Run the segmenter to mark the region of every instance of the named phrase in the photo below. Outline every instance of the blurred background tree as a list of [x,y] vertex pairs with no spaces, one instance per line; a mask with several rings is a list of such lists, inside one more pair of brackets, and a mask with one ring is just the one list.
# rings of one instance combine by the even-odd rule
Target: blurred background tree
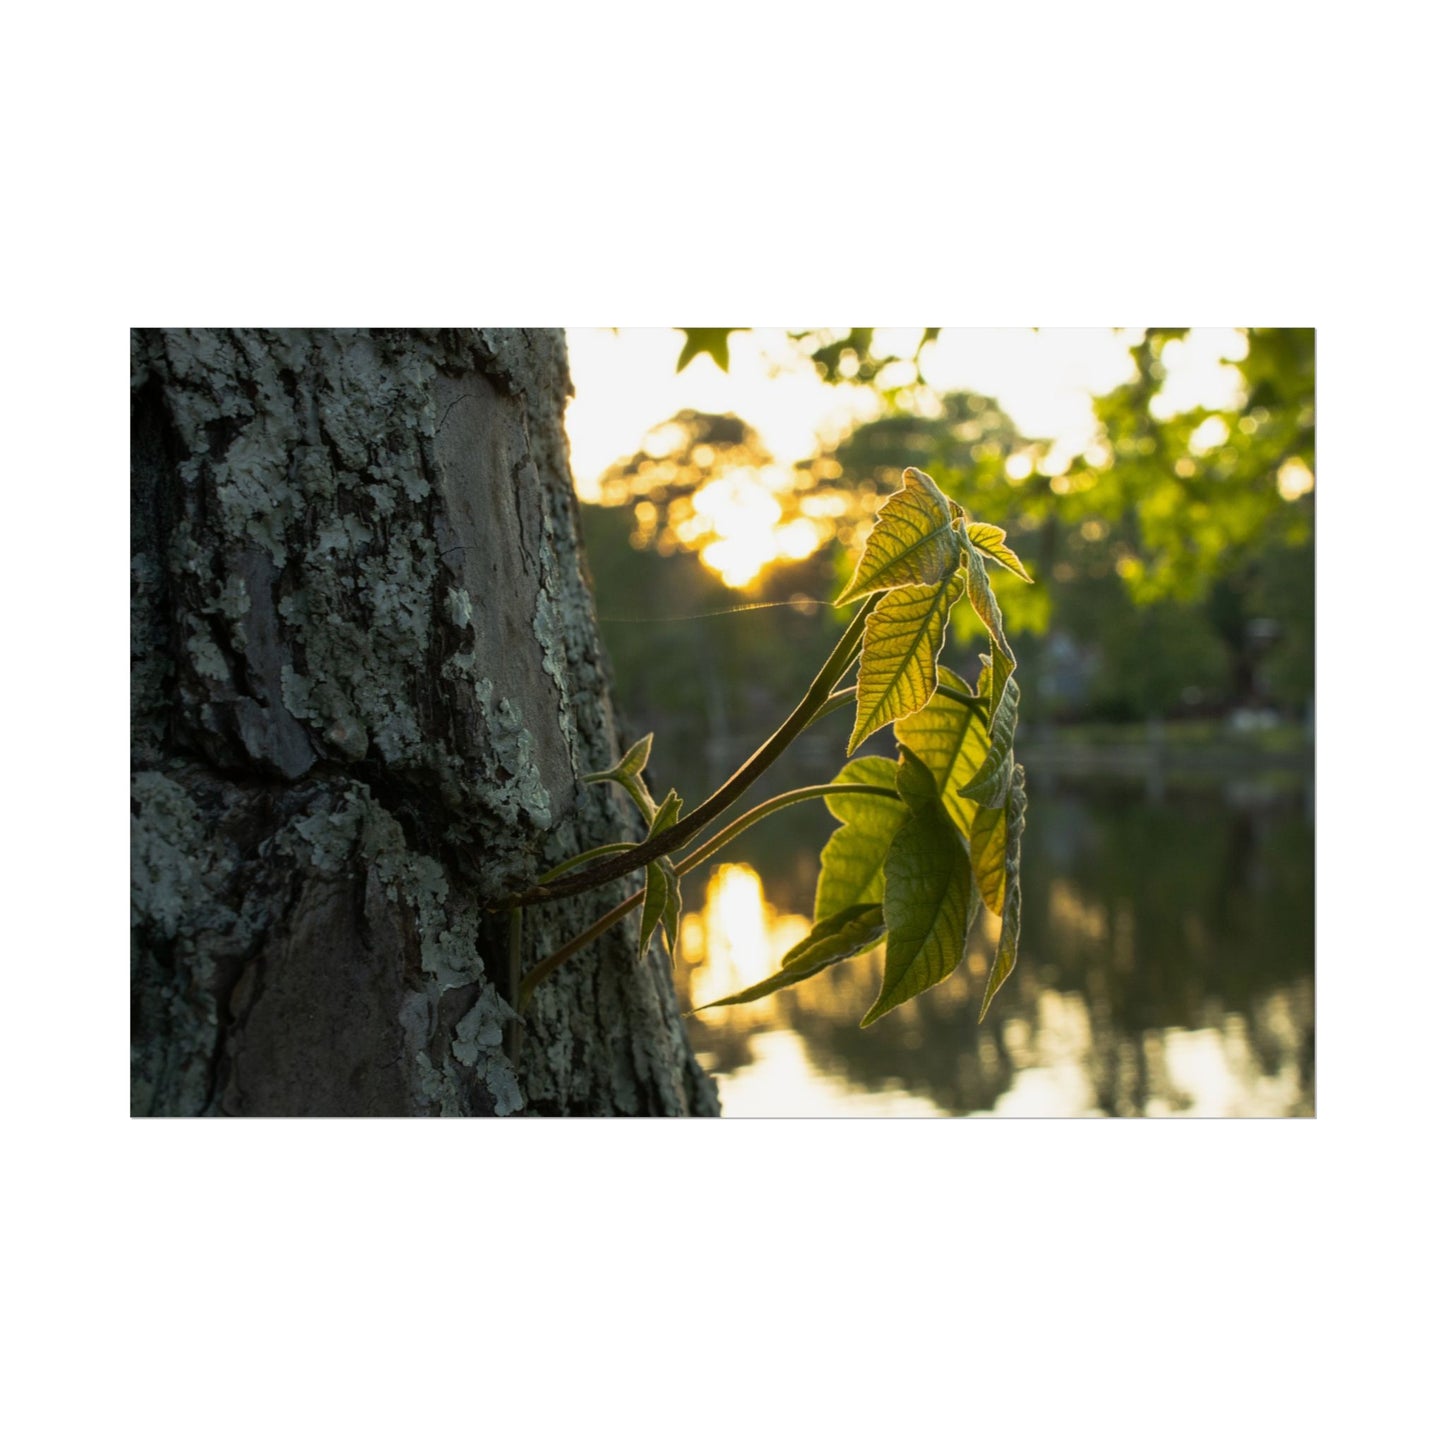
[[944,396],[932,416],[908,409],[916,389],[902,386],[881,418],[857,428],[822,460],[884,494],[899,485],[903,466],[921,466],[974,516],[1003,525],[1037,582],[1032,588],[1006,575],[995,581],[1012,633],[1036,635],[1025,641],[1043,702],[1059,716],[1121,720],[1266,706],[1300,713],[1313,691],[1314,332],[1255,329],[1240,339],[1237,393],[1231,406],[1170,411],[1169,362],[1188,340],[1186,330],[1149,330],[1133,350],[1136,378],[1097,399],[1098,438],[1084,453],[1060,467],[1048,441],[1023,437],[994,399],[961,393]]
[[[744,419],[686,411],[658,423],[634,455],[616,462],[600,480],[600,504],[582,508],[606,640],[637,730],[695,727],[684,748],[721,753],[799,689],[845,619],[825,606],[851,570],[855,541],[910,464],[926,471],[973,516],[1001,525],[1036,581],[1033,587],[999,573],[994,583],[1032,686],[1029,717],[1033,722],[1126,723],[1144,720],[1303,719],[1312,707],[1314,638],[1314,330],[1253,329],[1232,334],[1232,394],[1209,405],[1178,406],[1176,380],[1190,362],[1191,332],[1183,328],[1146,329],[1131,350],[1134,377],[1095,399],[1096,436],[1080,455],[1061,455],[1051,438],[1025,436],[995,399],[967,392],[936,393],[927,383],[928,354],[940,328],[919,328],[913,348],[879,348],[874,328],[792,331],[788,339],[826,382],[868,385],[878,395],[877,415],[790,468],[777,465]],[[677,365],[726,366],[730,329],[685,332]],[[745,603],[791,603],[757,619],[696,616]],[[967,658],[972,614],[958,608],[955,618]]]

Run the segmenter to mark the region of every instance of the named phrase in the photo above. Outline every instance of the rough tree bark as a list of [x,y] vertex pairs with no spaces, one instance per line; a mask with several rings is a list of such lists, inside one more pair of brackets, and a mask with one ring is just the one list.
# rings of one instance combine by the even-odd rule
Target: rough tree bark
[[[518,1066],[507,1060],[506,920],[486,905],[526,885],[542,867],[608,839],[639,835],[611,790],[577,782],[618,756],[606,672],[581,559],[561,412],[571,385],[558,331],[145,331],[132,333],[132,1113],[143,1114],[715,1114],[717,1095],[686,1046],[667,960],[657,946],[637,963],[635,916],[552,977],[529,1008]],[[528,912],[527,954],[538,959],[624,895],[622,886]]]

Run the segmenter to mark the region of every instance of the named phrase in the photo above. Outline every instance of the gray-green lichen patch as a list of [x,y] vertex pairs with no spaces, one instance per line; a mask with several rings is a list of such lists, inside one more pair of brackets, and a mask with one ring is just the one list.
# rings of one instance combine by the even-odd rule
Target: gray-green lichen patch
[[477,657],[471,651],[454,653],[442,667],[443,677],[461,683],[475,700],[478,728],[470,743],[471,757],[493,759],[496,765],[487,771],[488,808],[494,819],[512,827],[523,821],[539,831],[551,827],[554,815],[551,799],[536,762],[533,735],[523,720],[521,710],[507,697],[498,697],[491,677],[478,677]]
[[[329,793],[320,795],[313,804],[298,816],[294,824],[294,833],[305,848],[297,853],[298,859],[322,875],[334,875],[344,867],[360,843],[376,853],[387,847],[397,850],[404,847],[404,839],[396,822],[378,809],[360,788],[349,788],[339,799]],[[279,846],[295,849],[296,845],[283,836]]]
[[552,820],[551,802],[535,762],[533,736],[524,723],[519,709],[506,697],[494,699],[491,679],[483,678],[477,684],[477,694],[491,733],[492,750],[500,763],[506,783],[504,805],[510,814],[514,805],[518,811],[506,820],[514,822],[518,816],[526,816],[539,829],[550,827]]
[[283,664],[281,670],[281,695],[287,710],[299,721],[305,721],[311,714],[311,698],[316,685],[310,677],[299,674],[288,664]]
[[[436,1022],[440,997],[454,988],[472,986],[479,990],[476,1002],[458,1025],[451,1051],[467,1076],[483,1076],[499,1113],[522,1107],[515,1074],[503,1050],[503,1024],[513,1015],[488,981],[476,947],[482,912],[475,900],[455,892],[440,861],[410,849],[396,821],[358,790],[327,815],[325,829],[318,829],[314,815],[300,831],[313,845],[313,856],[323,867],[334,863],[338,838],[352,837],[360,862],[373,871],[387,899],[408,911],[418,940],[423,989],[408,995],[397,1024],[412,1048],[410,1055],[419,1104],[466,1111],[466,1077],[444,1086],[428,1055],[430,1039],[421,1028],[422,1019]],[[322,831],[334,835],[324,849],[319,841]]]
[[371,531],[354,516],[329,519],[318,531],[310,556],[313,561],[327,558],[329,554],[349,556],[369,545],[373,540]]
[[224,841],[217,838],[206,811],[183,785],[155,770],[135,773],[132,781],[131,872],[132,995],[132,1113],[203,1113],[210,1094],[212,1061],[219,1030],[218,974],[224,959],[254,940],[256,921],[239,912],[225,892],[234,860]]
[[[483,915],[476,900],[455,887],[440,861],[410,846],[398,821],[359,783],[309,784],[280,818],[265,800],[194,772],[174,779],[153,771],[136,776],[133,794],[133,987],[141,990],[145,1026],[133,1058],[133,1110],[138,1113],[264,1112],[514,1112],[522,1106],[520,1087],[501,1041],[510,1012],[489,981],[476,947]],[[442,1006],[458,989],[471,1001],[463,1011]],[[252,835],[258,825],[269,829],[239,852],[233,839]]]
[[543,585],[538,591],[536,608],[533,615],[533,632],[540,647],[543,671],[551,678],[557,690],[560,701],[558,716],[560,730],[574,774],[580,777],[587,769],[584,763],[574,720],[575,710],[572,704],[565,650],[561,641],[563,622],[550,585]]
[[[360,855],[374,872],[388,900],[409,910],[418,940],[422,987],[407,995],[398,1023],[407,1044],[418,1107],[443,1112],[470,1112],[469,1078],[482,1078],[497,1113],[515,1112],[523,1103],[515,1072],[503,1049],[503,1027],[514,1015],[487,979],[476,945],[483,913],[475,898],[456,892],[439,860],[409,849],[396,823],[372,804],[351,828],[360,843]],[[432,1063],[430,1029],[436,1026],[441,998],[456,988],[476,987],[478,999],[457,1025],[450,1047],[453,1059],[463,1067],[461,1077]]]
[[251,611],[251,600],[246,578],[238,570],[223,578],[215,603],[217,613],[230,623],[228,633],[231,649],[236,655],[244,655],[248,647],[248,629],[246,625]]
[[246,617],[250,610],[251,604],[244,577],[239,574],[232,574],[224,578],[217,601],[217,607],[221,615],[233,622],[237,622]]
[[231,669],[220,649],[209,636],[197,630],[187,640],[187,650],[193,665],[200,676],[222,683],[229,683],[231,679]]
[[480,998],[474,1008],[459,1021],[452,1047],[453,1055],[468,1068],[475,1068],[484,1049],[496,1047],[502,1043],[503,1037],[501,1022]]
[[133,925],[145,922],[163,939],[174,939],[185,927],[193,931],[213,898],[206,878],[210,849],[207,824],[186,790],[158,772],[140,772],[132,780],[132,859],[131,904]]
[[454,587],[449,587],[446,594],[448,615],[453,625],[459,629],[469,628],[471,622],[472,611],[470,597],[465,591]]
[[[569,724],[565,681],[554,655],[555,641],[532,625],[545,601],[550,563],[541,483],[531,454],[524,409],[480,374],[460,379],[437,377],[441,422],[433,445],[438,488],[447,525],[441,532],[451,587],[468,599],[465,611],[456,606],[450,621],[468,633],[461,649],[451,649],[444,670],[463,683],[456,695],[468,698],[480,725],[481,752],[495,752],[499,766],[486,772],[488,787],[503,790],[504,812],[512,807],[538,830],[548,829],[570,806],[576,771],[566,733]],[[508,538],[504,548],[494,545],[497,537]]]

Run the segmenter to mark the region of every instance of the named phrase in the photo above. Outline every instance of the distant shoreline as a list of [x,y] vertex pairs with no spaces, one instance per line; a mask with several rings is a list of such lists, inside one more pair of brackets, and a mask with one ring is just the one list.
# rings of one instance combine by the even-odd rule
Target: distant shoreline
[[1283,725],[1255,731],[1237,731],[1216,722],[1185,722],[1145,724],[1036,726],[1021,731],[1016,743],[1017,756],[1026,768],[1041,775],[1067,778],[1094,777],[1208,780],[1265,773],[1308,779],[1314,774],[1315,746],[1300,725]]

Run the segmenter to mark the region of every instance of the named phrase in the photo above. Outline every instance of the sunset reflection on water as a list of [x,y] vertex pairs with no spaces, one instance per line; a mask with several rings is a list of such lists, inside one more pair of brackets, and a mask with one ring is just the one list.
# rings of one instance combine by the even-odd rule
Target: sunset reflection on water
[[[940,1109],[903,1088],[859,1089],[845,1075],[815,1063],[802,1036],[788,1024],[784,996],[775,994],[743,1004],[694,1016],[698,1030],[721,1047],[711,1051],[694,1039],[703,1067],[715,1072],[725,1115],[733,1117],[862,1117],[937,1116]],[[804,915],[779,910],[767,903],[759,874],[746,864],[725,863],[708,874],[703,908],[684,915],[680,953],[685,968],[684,999],[694,1007],[745,989],[775,971],[785,954],[808,933],[812,922]],[[842,991],[855,1023],[867,1005],[864,994],[877,983],[848,988],[855,975],[881,971],[881,948],[833,971],[846,983]],[[817,995],[816,980],[796,987]],[[736,1067],[724,1067],[724,1061],[742,1057]],[[839,990],[829,990],[836,1004]]]
[[[882,948],[762,1000],[691,1016],[689,1032],[703,1065],[716,1079],[725,1117],[874,1117],[988,1115],[1007,1117],[1312,1117],[1314,1110],[1313,930],[1300,908],[1312,909],[1312,886],[1290,898],[1279,935],[1260,935],[1242,947],[1233,932],[1251,924],[1249,908],[1234,907],[1223,920],[1146,891],[1125,899],[1059,866],[1039,847],[1019,967],[981,1027],[976,1019],[980,986],[993,947],[989,929],[977,926],[965,964],[949,980],[862,1031],[857,1025],[882,982]],[[678,987],[690,1008],[737,991],[769,975],[811,925],[803,914],[771,903],[759,873],[742,863],[714,867],[683,928]],[[1056,842],[1068,839],[1064,816],[1051,831]]]

